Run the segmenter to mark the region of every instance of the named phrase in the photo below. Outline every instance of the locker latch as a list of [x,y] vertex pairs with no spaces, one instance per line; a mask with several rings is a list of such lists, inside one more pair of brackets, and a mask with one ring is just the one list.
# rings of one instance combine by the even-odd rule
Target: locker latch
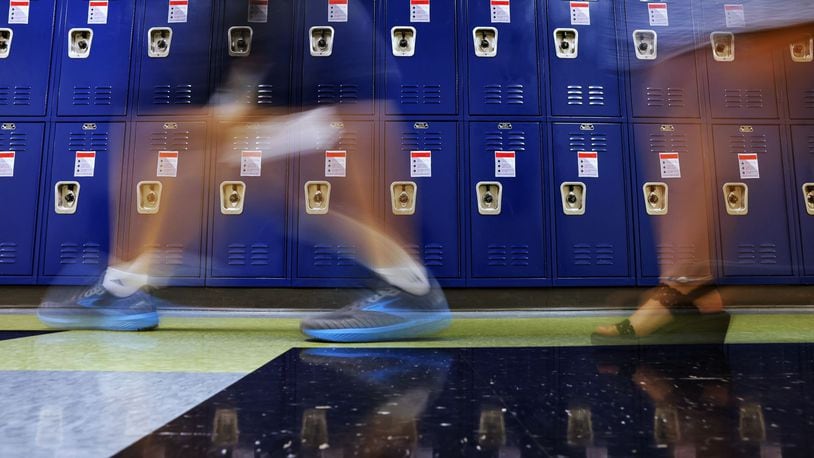
[[172,29],[167,27],[157,27],[149,29],[148,34],[148,56],[152,58],[164,58],[169,57],[172,39]]
[[715,61],[724,62],[730,62],[735,60],[735,50],[734,35],[729,32],[712,32],[710,35],[710,40],[712,48],[713,57]]
[[391,185],[391,195],[392,211],[394,215],[413,215],[415,212],[417,192],[417,184],[414,182],[393,182]]
[[754,402],[748,402],[739,407],[739,416],[738,427],[740,439],[744,441],[759,443],[766,441],[766,431],[765,420],[762,405]]
[[239,417],[236,409],[232,408],[217,408],[215,411],[212,438],[212,442],[218,447],[223,447],[234,446],[238,444],[240,435],[239,432]]
[[561,184],[561,192],[563,212],[567,215],[582,215],[585,213],[586,203],[586,198],[587,190],[585,184],[581,182],[565,182]]
[[792,61],[795,62],[805,63],[814,61],[814,38],[808,33],[804,38],[789,45],[790,52]]
[[7,58],[10,54],[13,35],[13,30],[6,28],[0,28],[0,59]]
[[810,215],[814,216],[814,183],[805,183],[802,188],[804,201],[807,213]]
[[332,50],[334,38],[334,31],[333,27],[327,26],[321,26],[317,27],[312,27],[309,29],[310,41],[310,52],[311,56],[320,57],[326,57],[332,55]]
[[660,216],[668,214],[669,205],[669,189],[668,184],[660,182],[648,182],[643,185],[643,193],[647,215]]
[[240,181],[223,181],[220,186],[220,203],[221,213],[225,215],[237,215],[242,214],[244,206],[246,186],[244,182]]
[[163,185],[158,181],[142,181],[137,184],[137,212],[140,214],[156,214],[159,212]]
[[660,447],[668,446],[678,443],[681,439],[681,433],[678,410],[670,404],[666,406],[659,406],[655,408],[654,415],[654,429],[653,434],[655,444]]
[[478,57],[494,57],[497,55],[498,35],[497,29],[493,27],[477,27],[473,29],[473,35],[475,55]]
[[309,214],[327,214],[329,209],[330,196],[331,186],[330,182],[324,181],[309,181],[305,183],[306,213]]
[[315,450],[329,443],[326,409],[307,408],[302,412],[302,428],[300,434],[300,442],[305,450]]
[[640,60],[653,60],[657,58],[657,32],[653,30],[635,30],[632,35],[636,58]]
[[246,57],[250,55],[252,43],[253,33],[252,27],[246,26],[235,26],[228,29],[229,51],[228,50],[229,56],[236,57]]
[[501,213],[502,191],[502,184],[498,182],[479,182],[476,186],[476,191],[478,202],[478,210],[481,215],[497,215]]
[[723,186],[723,195],[728,215],[739,216],[748,214],[748,186],[743,183],[725,183]]
[[554,45],[557,57],[567,59],[573,59],[578,57],[578,30],[571,28],[558,28],[554,30]]
[[[478,437],[478,446],[485,451],[494,450],[499,451],[501,447],[506,446],[507,436],[504,409],[493,407],[486,407],[481,410],[479,418]],[[495,455],[502,455],[498,453]]]
[[577,447],[587,447],[594,443],[594,433],[592,423],[592,413],[590,407],[578,406],[573,406],[568,408],[567,441],[569,445]]
[[416,29],[413,27],[393,27],[391,30],[391,42],[393,55],[399,57],[407,57],[415,55],[416,35]]
[[69,58],[74,58],[81,59],[89,57],[93,38],[93,30],[86,28],[77,28],[69,30],[68,43],[68,50]]
[[77,181],[61,181],[56,183],[55,188],[55,212],[58,214],[73,214],[77,211],[79,197],[80,185]]

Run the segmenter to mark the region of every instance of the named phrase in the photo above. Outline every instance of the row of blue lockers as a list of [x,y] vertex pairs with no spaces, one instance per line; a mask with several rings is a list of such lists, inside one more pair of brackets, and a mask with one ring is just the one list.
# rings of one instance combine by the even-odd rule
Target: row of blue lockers
[[[648,284],[661,275],[704,277],[713,273],[724,282],[797,283],[814,277],[814,125],[663,123],[545,123],[526,121],[377,121],[337,119],[319,121],[318,135],[264,122],[229,125],[205,120],[117,122],[4,122],[0,128],[0,190],[5,218],[0,228],[0,283],[80,283],[94,280],[105,268],[110,250],[126,258],[147,251],[155,266],[153,274],[177,285],[349,285],[367,274],[357,263],[361,248],[342,236],[341,214],[355,218],[373,211],[387,232],[418,235],[408,247],[446,285],[496,286]],[[273,156],[281,150],[282,131],[288,142],[308,145],[307,150],[291,158]]]
[[[760,32],[772,27],[796,27],[813,19],[809,0],[785,1],[782,8],[767,0],[659,1],[469,0],[465,1],[391,0],[271,0],[4,0],[0,2],[0,117],[65,116],[185,115],[213,100],[220,102],[240,100],[257,107],[283,109],[299,105],[342,104],[346,114],[369,115],[378,112],[395,115],[550,116],[701,118],[704,111],[702,100],[709,97],[709,116],[718,119],[814,119],[814,48],[810,32],[779,37]],[[629,75],[630,107],[625,102],[625,75]]]

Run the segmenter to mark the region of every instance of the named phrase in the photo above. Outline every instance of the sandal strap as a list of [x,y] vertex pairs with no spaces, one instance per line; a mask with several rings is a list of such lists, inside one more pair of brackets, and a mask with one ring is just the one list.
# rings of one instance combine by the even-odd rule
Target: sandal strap
[[617,331],[620,336],[635,336],[635,330],[629,320],[630,319],[626,319],[614,325]]
[[687,303],[685,295],[672,287],[665,284],[660,284],[653,293],[651,297],[659,302],[663,306],[668,309],[672,309],[679,308]]

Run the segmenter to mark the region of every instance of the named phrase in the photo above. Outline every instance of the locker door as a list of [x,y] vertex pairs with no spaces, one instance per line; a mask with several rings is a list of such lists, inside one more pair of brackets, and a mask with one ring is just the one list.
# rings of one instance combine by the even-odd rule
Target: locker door
[[788,44],[787,48],[783,50],[786,73],[786,81],[790,115],[791,119],[814,119],[814,30],[809,34],[803,34],[795,41]]
[[803,247],[803,274],[809,276],[814,275],[814,241],[811,236],[814,232],[814,126],[792,126],[792,135],[796,181],[796,185],[792,191],[799,198],[794,200],[798,203],[798,212],[800,220],[800,236]]

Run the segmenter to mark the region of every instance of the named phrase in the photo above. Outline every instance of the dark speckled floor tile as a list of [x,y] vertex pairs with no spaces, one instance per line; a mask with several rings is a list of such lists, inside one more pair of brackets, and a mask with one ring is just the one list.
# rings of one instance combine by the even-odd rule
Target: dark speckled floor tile
[[761,345],[562,348],[372,349],[296,349],[288,352],[121,452],[122,456],[386,457],[391,456],[446,457],[521,457],[544,456],[626,457],[643,456],[699,457],[814,457],[814,377],[812,344]]
[[0,331],[0,341],[34,336],[56,332],[60,331]]

